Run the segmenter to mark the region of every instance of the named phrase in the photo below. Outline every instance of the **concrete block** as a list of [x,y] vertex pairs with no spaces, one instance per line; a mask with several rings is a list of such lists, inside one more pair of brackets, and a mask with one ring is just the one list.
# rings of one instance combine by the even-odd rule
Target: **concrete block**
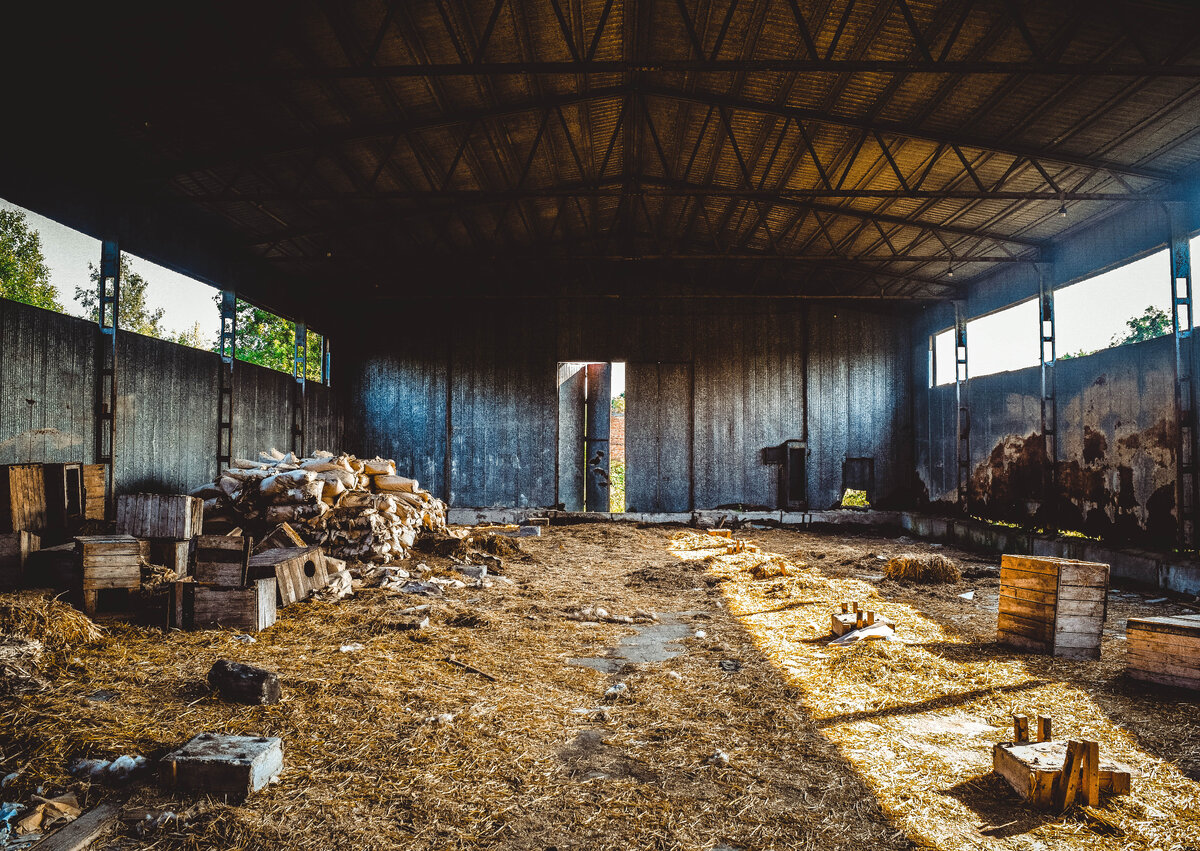
[[212,733],[201,733],[180,748],[164,757],[161,763],[161,773],[164,784],[174,789],[196,791],[205,793],[243,797],[262,788],[283,769],[283,748],[281,738],[225,735]]

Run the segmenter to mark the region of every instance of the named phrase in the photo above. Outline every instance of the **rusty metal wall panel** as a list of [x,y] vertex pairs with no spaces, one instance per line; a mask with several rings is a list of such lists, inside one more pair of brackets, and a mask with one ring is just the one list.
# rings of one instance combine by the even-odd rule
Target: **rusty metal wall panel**
[[[1041,437],[1040,368],[1034,367],[970,379],[971,469],[968,491],[972,514],[1010,522],[1022,523],[1037,517],[1042,506],[1046,461]],[[953,447],[953,432],[948,436]]]
[[692,509],[692,491],[690,478],[692,474],[692,365],[688,363],[644,363],[630,362],[626,372],[626,503],[630,510],[646,512],[684,512]]
[[0,463],[92,461],[95,449],[94,402],[96,327],[93,323],[6,300],[0,300]]
[[[273,448],[285,453],[291,450],[292,403],[294,379],[292,375],[241,361],[236,361],[233,370],[234,401],[233,442],[234,458],[257,459],[260,452]],[[215,421],[212,434],[216,434]]]
[[1120,542],[1141,541],[1157,547],[1171,548],[1175,542],[1176,424],[1174,410],[1174,340],[1169,336],[1145,342],[1106,350],[1087,357],[1060,361],[1057,368],[1059,416],[1059,485],[1065,503],[1063,525]]
[[116,487],[119,492],[185,492],[213,479],[216,474],[218,355],[129,332],[121,332],[119,340],[117,428],[115,474]]
[[580,511],[584,509],[585,471],[584,435],[585,423],[586,369],[582,364],[559,365],[558,380],[558,480],[557,501],[568,511]]

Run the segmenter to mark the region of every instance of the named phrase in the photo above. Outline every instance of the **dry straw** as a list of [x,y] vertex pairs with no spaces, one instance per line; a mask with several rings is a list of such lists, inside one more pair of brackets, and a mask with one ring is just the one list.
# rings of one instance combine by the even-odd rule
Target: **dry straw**
[[888,578],[903,582],[934,584],[943,583],[957,583],[961,581],[961,573],[957,564],[951,559],[939,554],[915,554],[909,553],[889,559],[881,571]]

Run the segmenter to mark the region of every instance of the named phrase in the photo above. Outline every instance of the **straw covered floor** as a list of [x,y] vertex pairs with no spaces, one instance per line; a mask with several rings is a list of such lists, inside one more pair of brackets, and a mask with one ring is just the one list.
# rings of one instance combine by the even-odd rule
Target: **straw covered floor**
[[[735,533],[758,546],[733,553],[729,542],[687,530],[603,523],[551,528],[503,557],[503,582],[448,591],[442,600],[371,588],[338,603],[311,601],[282,610],[278,624],[244,644],[229,630],[169,634],[107,623],[100,639],[74,626],[68,636],[29,635],[46,646],[38,665],[42,688],[0,701],[0,774],[20,771],[5,799],[26,801],[37,786],[77,791],[84,807],[127,794],[131,805],[183,811],[195,798],[173,798],[149,780],[122,787],[80,784],[66,769],[76,757],[159,756],[202,731],[282,736],[286,767],[279,780],[240,805],[216,803],[189,822],[136,836],[126,827],[103,848],[616,849],[1195,848],[1200,829],[1200,739],[1199,704],[1123,680],[1120,629],[1128,615],[1179,611],[1177,604],[1147,604],[1141,596],[1113,597],[1101,662],[1073,662],[1023,654],[995,645],[996,564],[912,541],[768,530]],[[1057,817],[1027,809],[990,771],[990,745],[1008,738],[1011,712],[1053,714],[1056,735],[1098,739],[1103,754],[1138,769],[1132,795]],[[203,682],[210,665],[222,657],[271,668],[283,679],[284,701],[268,707],[222,703]],[[857,600],[895,622],[898,641],[827,647],[830,615],[842,600]],[[965,578],[957,584],[915,585],[883,578],[885,559],[915,552],[954,558]],[[611,649],[639,630],[679,638],[673,658],[634,664],[611,658]],[[448,558],[415,552],[412,558],[450,574]],[[658,612],[660,624],[622,624],[621,616]]]

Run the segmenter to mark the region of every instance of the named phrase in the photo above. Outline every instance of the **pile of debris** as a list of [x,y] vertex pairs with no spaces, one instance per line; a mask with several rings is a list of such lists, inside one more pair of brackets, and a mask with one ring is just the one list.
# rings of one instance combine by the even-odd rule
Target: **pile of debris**
[[442,531],[446,524],[446,505],[421,488],[416,480],[396,475],[395,462],[389,459],[360,460],[352,455],[319,451],[302,458],[273,449],[260,454],[260,461],[237,459],[214,482],[191,492],[204,500],[205,525],[224,520],[233,525],[251,527],[289,523],[308,543],[321,546],[329,555],[345,560],[385,564],[404,558],[421,530]]

